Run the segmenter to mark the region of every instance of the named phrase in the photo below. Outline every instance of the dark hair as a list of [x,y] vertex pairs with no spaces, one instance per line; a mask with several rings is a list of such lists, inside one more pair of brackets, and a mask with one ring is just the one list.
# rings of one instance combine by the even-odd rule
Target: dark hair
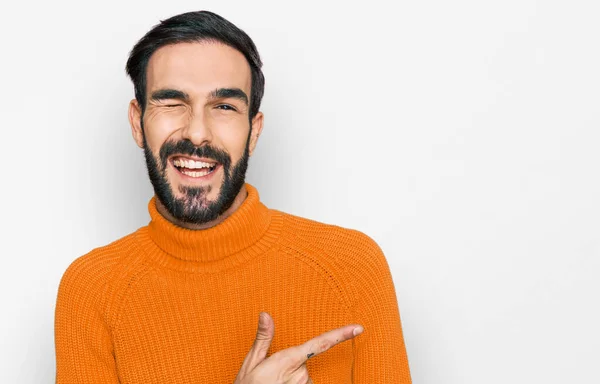
[[178,43],[210,41],[223,43],[241,52],[248,61],[251,71],[251,92],[249,104],[249,119],[253,118],[258,113],[264,90],[264,76],[261,69],[262,63],[257,49],[253,41],[246,33],[224,18],[214,13],[207,11],[197,11],[180,14],[162,21],[156,25],[137,42],[131,51],[126,66],[126,71],[134,84],[136,98],[141,107],[143,116],[146,105],[146,75],[148,63],[152,54],[161,47]]

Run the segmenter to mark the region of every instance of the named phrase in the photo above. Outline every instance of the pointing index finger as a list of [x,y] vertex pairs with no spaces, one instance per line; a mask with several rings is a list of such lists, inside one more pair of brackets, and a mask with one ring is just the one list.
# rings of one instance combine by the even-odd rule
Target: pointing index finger
[[298,351],[301,355],[299,357],[300,365],[304,364],[309,358],[314,357],[327,351],[336,345],[353,338],[363,332],[364,328],[359,325],[350,325],[342,327],[324,333],[309,340],[298,347]]

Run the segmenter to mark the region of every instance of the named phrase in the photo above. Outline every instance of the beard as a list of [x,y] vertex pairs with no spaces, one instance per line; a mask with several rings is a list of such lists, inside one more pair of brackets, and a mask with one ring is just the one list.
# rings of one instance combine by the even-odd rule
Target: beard
[[[147,143],[144,134],[144,153],[149,176],[157,197],[171,215],[182,222],[200,224],[206,223],[214,220],[230,208],[239,192],[245,183],[245,177],[248,165],[250,134],[247,140],[243,156],[236,164],[232,166],[230,155],[225,151],[206,144],[197,148],[189,139],[176,142],[172,141],[165,142],[161,147],[159,153],[159,158],[155,158]],[[175,197],[172,187],[167,178],[167,166],[168,158],[173,155],[185,155],[211,159],[221,164],[224,175],[219,194],[216,200],[212,201],[207,198],[213,186],[200,187],[180,185],[177,190],[183,195],[182,199]]]

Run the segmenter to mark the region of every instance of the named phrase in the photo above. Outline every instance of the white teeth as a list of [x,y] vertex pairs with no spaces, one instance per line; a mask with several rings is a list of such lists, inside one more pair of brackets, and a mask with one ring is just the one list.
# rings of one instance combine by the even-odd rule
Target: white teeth
[[191,169],[209,168],[215,165],[215,164],[208,163],[199,161],[189,160],[179,159],[175,159],[173,162],[174,165],[178,167],[183,167]]
[[193,177],[201,177],[206,175],[210,173],[210,170],[206,169],[208,170],[200,171],[201,172],[191,171],[182,170],[180,171],[186,175]]

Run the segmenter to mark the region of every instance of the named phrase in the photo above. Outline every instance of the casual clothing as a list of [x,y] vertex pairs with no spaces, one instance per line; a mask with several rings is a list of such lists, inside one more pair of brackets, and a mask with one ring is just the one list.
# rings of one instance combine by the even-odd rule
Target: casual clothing
[[366,329],[362,334],[308,360],[306,364],[311,378],[316,384],[403,384],[411,382],[394,285],[385,257],[375,242],[360,232],[320,223],[270,209],[261,203],[256,189],[247,183],[248,195],[240,207],[222,223],[205,230],[191,230],[176,226],[157,212],[155,196],[147,203],[151,219],[149,224],[110,244],[93,250],[72,262],[61,280],[56,306],[55,325],[57,384],[93,383],[98,384],[176,384],[232,384],[256,335],[259,311],[267,311],[274,319],[275,333],[268,355],[302,343],[324,332],[349,324],[361,324]]

